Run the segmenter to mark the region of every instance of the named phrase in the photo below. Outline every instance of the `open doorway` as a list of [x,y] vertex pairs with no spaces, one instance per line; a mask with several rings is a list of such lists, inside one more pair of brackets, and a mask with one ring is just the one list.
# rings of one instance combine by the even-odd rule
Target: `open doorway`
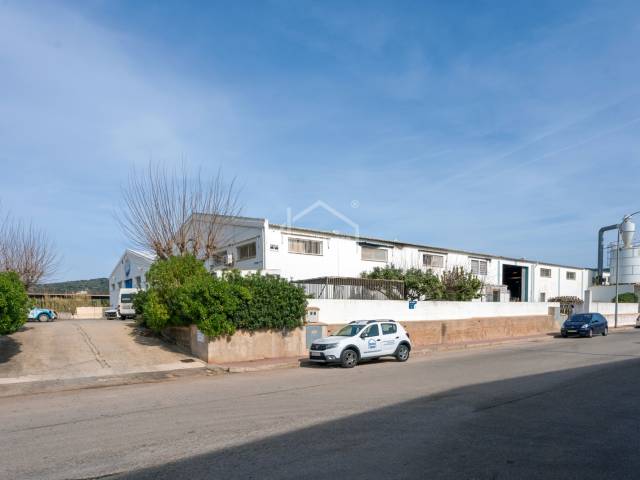
[[529,268],[512,265],[502,265],[502,284],[508,287],[510,294],[510,301],[515,302],[528,301],[528,281],[527,276]]

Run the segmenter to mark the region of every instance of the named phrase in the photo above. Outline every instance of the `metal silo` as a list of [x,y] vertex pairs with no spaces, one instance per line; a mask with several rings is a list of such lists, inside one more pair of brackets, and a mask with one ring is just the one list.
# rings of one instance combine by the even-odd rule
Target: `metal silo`
[[[635,231],[635,224],[629,220],[625,220],[620,226],[620,233],[621,243],[619,249],[620,254],[619,263],[619,270],[618,284],[635,284],[640,283],[640,244],[633,242]],[[616,276],[616,254],[618,250],[615,244],[610,244],[609,249],[610,283],[614,283]]]

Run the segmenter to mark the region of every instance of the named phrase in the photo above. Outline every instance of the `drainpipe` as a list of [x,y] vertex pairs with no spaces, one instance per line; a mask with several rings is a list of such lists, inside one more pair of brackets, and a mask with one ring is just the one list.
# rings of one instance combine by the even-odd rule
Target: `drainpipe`
[[598,284],[601,285],[603,276],[603,261],[604,239],[604,233],[607,231],[613,230],[618,228],[618,224],[614,224],[612,225],[606,226],[599,229],[598,236],[598,261],[597,272]]

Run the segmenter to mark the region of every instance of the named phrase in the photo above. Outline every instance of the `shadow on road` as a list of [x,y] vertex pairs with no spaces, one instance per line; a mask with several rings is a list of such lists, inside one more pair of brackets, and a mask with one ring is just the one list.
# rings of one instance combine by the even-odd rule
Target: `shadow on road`
[[[640,359],[619,362],[471,385],[283,434],[167,464],[113,477],[132,480],[245,478],[266,479],[334,478],[367,479],[435,478],[440,479],[516,479],[533,478],[556,479],[636,478],[640,469],[640,409],[637,402],[640,397]],[[354,395],[366,396],[369,392],[358,388],[357,381],[352,386]]]
[[17,341],[13,338],[9,336],[0,336],[0,364],[8,362],[11,358],[20,353],[22,349],[21,346],[22,346],[21,342]]

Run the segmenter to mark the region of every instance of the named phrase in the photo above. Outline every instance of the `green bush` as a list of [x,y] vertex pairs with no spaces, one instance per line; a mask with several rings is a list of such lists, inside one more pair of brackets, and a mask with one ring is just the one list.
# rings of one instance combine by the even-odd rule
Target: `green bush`
[[425,271],[415,268],[413,268],[406,271],[404,276],[405,288],[405,296],[409,299],[439,300],[443,298],[444,292],[442,283],[439,277],[430,270]]
[[361,278],[392,280],[403,280],[405,285],[405,298],[412,300],[434,300],[467,301],[480,297],[483,283],[477,276],[461,267],[455,267],[451,270],[445,271],[439,276],[430,270],[425,271],[415,268],[405,270],[392,266],[376,267],[370,272],[362,272]]
[[301,326],[306,310],[306,296],[303,289],[278,276],[255,274],[243,277],[235,272],[224,276],[226,280],[232,284],[246,289],[251,294],[244,300],[234,316],[234,323],[236,327],[248,330],[269,329],[292,329]]
[[[621,303],[638,303],[639,301],[638,297],[635,293],[631,292],[624,292],[626,293],[622,293],[618,294],[618,302]],[[613,304],[615,301],[615,296],[614,296],[611,301]]]
[[0,275],[0,335],[10,334],[16,332],[27,320],[27,312],[29,301],[26,291],[18,275],[13,272],[2,272]]
[[483,282],[475,275],[469,271],[465,271],[462,267],[454,267],[452,270],[444,271],[441,278],[443,293],[442,299],[452,301],[470,301],[481,296],[480,292],[483,286]]
[[233,334],[238,327],[247,330],[293,328],[301,325],[306,309],[306,298],[303,290],[278,277],[272,276],[250,275],[244,278],[236,272],[225,275],[222,279],[208,273],[203,263],[192,256],[186,255],[155,261],[147,275],[149,287],[147,291],[138,293],[134,299],[134,307],[148,327],[155,331],[160,331],[167,326],[196,324],[202,332],[211,337]]

